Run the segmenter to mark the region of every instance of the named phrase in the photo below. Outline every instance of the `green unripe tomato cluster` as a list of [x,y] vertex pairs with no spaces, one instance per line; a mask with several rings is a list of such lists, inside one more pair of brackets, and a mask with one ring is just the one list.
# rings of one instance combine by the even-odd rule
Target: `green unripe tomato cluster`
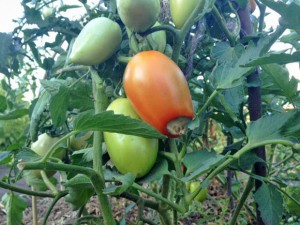
[[[104,138],[108,153],[113,163],[121,174],[132,173],[137,177],[141,177],[147,174],[153,166],[156,160],[158,151],[158,139],[149,139],[141,137],[130,135],[115,133],[104,132]],[[122,114],[130,117],[136,119],[140,119],[132,107],[128,99],[124,98],[118,98],[111,103],[106,110],[112,110],[116,114]]]

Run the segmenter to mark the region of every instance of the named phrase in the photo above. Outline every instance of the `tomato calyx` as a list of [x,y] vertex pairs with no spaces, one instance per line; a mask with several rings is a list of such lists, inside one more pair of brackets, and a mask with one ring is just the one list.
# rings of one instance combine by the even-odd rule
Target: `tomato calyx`
[[184,134],[188,129],[188,124],[191,120],[191,118],[185,117],[179,117],[177,118],[176,118],[167,123],[167,127],[166,125],[167,130],[171,135],[176,136],[180,136]]

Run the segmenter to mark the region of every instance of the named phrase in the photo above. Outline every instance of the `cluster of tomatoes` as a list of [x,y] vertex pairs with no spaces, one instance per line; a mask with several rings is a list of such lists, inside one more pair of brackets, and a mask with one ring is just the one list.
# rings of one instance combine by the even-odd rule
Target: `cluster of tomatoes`
[[[178,137],[185,133],[189,121],[193,119],[194,113],[192,101],[187,82],[183,73],[174,61],[164,54],[166,47],[166,34],[163,29],[144,36],[141,34],[151,28],[160,25],[158,18],[160,14],[160,0],[117,0],[117,6],[118,14],[125,26],[129,41],[130,49],[134,55],[127,65],[123,77],[123,84],[127,98],[117,98],[108,106],[107,110],[112,110],[116,114],[122,114],[135,119],[141,119],[151,125],[167,137],[172,138]],[[111,19],[104,17],[98,17],[90,21],[85,25],[73,44],[69,59],[71,63],[90,66],[101,64],[111,57],[119,48],[122,41],[122,31],[120,25]],[[139,177],[146,175],[151,169],[156,161],[158,150],[158,140],[116,133],[104,132],[104,139],[110,158],[118,170],[124,174],[130,172]],[[175,28],[181,29],[198,3],[198,0],[192,0],[188,2],[181,0],[170,0],[170,11]],[[60,138],[53,138],[45,133],[30,147],[40,155],[46,154],[40,149],[48,149]],[[87,137],[78,139],[76,144],[76,138],[70,142],[81,148],[91,134],[90,132]],[[255,10],[255,2],[250,0],[251,10]],[[198,184],[194,182],[189,188],[194,190]],[[57,158],[63,158],[65,151],[61,151]]]
[[[188,122],[192,119],[194,114],[192,101],[187,82],[184,75],[176,63],[163,53],[166,46],[166,36],[165,31],[160,31],[154,32],[144,37],[138,34],[146,31],[154,26],[159,26],[158,19],[160,12],[160,0],[143,0],[139,1],[127,0],[117,0],[117,8],[119,16],[126,28],[129,40],[131,51],[135,54],[129,62],[124,73],[123,80],[124,87],[127,98],[120,98],[116,99],[108,106],[107,110],[113,110],[115,114],[123,114],[131,117],[135,119],[141,119],[151,125],[163,134],[169,137],[174,138],[181,135],[186,131]],[[84,27],[74,43],[69,59],[72,63],[91,66],[102,63],[112,56],[117,50],[122,40],[122,32],[120,26],[114,21],[105,17],[100,17],[92,20],[88,23]],[[139,177],[143,176],[149,172],[156,160],[158,149],[158,140],[154,139],[148,139],[135,136],[104,132],[104,138],[108,152],[112,161],[118,170],[122,173],[130,172]],[[173,22],[180,28],[180,24],[177,19]],[[172,2],[175,11],[177,10]]]

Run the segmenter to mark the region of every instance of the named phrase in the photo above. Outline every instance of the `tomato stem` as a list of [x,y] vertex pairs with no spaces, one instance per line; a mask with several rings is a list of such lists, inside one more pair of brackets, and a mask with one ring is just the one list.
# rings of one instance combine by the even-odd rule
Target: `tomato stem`
[[59,193],[55,186],[53,185],[47,176],[45,171],[43,170],[41,170],[40,173],[43,180],[46,185],[51,191],[55,196]]
[[[103,132],[97,131],[94,132],[93,149],[93,169],[96,171],[97,175],[90,176],[92,181],[99,200],[100,207],[102,211],[105,224],[110,225],[114,225],[115,221],[113,215],[109,200],[107,195],[103,194],[103,190],[105,187],[105,181],[102,168],[102,152]],[[95,100],[94,105],[95,110],[95,114],[103,112],[106,108],[107,104],[107,99],[105,93],[105,87],[104,83],[97,72],[93,68],[89,68],[92,76],[93,86],[93,95]]]
[[197,117],[203,113],[209,105],[214,98],[218,95],[218,89],[216,89],[216,91],[215,89],[211,95],[210,95],[208,99],[202,107],[196,114],[196,118]]
[[249,178],[248,182],[244,191],[241,198],[239,200],[229,225],[235,225],[239,214],[247,198],[254,186],[254,178]]
[[30,190],[20,188],[6,183],[0,180],[0,187],[6,189],[16,192],[31,196],[36,196],[50,198],[54,198],[55,196],[51,193],[41,192]]
[[232,32],[231,32],[227,29],[226,22],[218,10],[215,5],[214,5],[212,9],[212,13],[218,24],[221,29],[224,33],[228,40],[230,44],[230,46],[235,46],[235,38],[232,34]]

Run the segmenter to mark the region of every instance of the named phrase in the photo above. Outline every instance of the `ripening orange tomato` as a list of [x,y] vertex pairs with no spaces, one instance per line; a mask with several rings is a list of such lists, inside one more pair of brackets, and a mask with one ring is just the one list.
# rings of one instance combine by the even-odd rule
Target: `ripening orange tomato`
[[190,120],[192,120],[194,114],[191,96],[185,76],[175,62],[162,53],[157,51],[145,51],[137,54],[130,60],[126,67],[123,79],[125,92],[135,110],[142,119],[157,129],[163,134],[169,137],[177,137],[183,134],[187,129],[187,125]]

